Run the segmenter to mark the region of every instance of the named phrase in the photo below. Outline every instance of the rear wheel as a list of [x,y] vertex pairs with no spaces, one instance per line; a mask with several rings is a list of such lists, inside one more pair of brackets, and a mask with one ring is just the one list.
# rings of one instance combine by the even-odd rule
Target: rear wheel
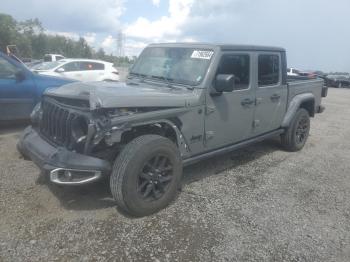
[[178,150],[175,144],[170,140],[161,136],[155,135],[145,135],[136,138],[128,144],[124,148],[115,161],[110,181],[111,192],[119,207],[132,216],[145,216],[156,212],[165,207],[174,199],[181,180],[182,172],[182,161]]
[[290,125],[284,134],[281,135],[281,142],[285,149],[289,151],[293,152],[301,150],[304,146],[306,142],[309,135],[310,127],[310,119],[308,111],[303,108],[300,108],[295,115]]

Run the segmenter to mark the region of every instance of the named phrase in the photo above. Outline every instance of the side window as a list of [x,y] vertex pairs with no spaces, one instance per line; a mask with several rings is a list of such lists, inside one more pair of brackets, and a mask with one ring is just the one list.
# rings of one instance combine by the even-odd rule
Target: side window
[[80,65],[80,67],[82,71],[99,70],[104,70],[104,64],[95,62],[81,62]]
[[15,66],[14,66],[4,59],[5,58],[0,57],[0,79],[13,79],[15,78],[16,70]]
[[233,74],[235,77],[235,90],[240,90],[247,89],[249,88],[250,70],[250,59],[249,55],[243,54],[229,54],[227,55],[223,55],[220,62],[218,69],[217,74]]
[[104,64],[100,63],[91,63],[92,65],[92,70],[104,70],[105,68]]
[[275,85],[278,84],[280,76],[280,60],[278,55],[268,54],[270,55],[259,55],[258,62],[258,83],[260,87],[263,86]]
[[65,72],[80,71],[79,63],[77,62],[70,62],[66,64],[61,67],[65,70]]

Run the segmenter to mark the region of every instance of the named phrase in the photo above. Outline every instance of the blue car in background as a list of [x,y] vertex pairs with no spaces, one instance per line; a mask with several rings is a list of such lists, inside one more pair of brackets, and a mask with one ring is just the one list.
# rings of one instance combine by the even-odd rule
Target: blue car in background
[[48,88],[54,88],[75,81],[73,80],[50,76],[40,75],[31,71],[23,64],[11,58],[0,51],[0,121],[17,120],[23,120],[28,119],[35,105],[39,102],[44,91]]

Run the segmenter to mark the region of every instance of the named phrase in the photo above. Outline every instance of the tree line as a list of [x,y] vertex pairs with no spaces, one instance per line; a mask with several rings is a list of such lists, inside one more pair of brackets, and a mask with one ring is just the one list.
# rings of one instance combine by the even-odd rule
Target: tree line
[[83,37],[81,37],[77,40],[72,39],[64,36],[47,34],[41,22],[36,18],[23,21],[18,21],[9,15],[0,13],[0,50],[6,53],[6,47],[9,45],[16,45],[20,55],[23,58],[42,59],[46,53],[58,53],[70,58],[90,58],[99,59],[111,62],[117,65],[128,64],[132,63],[135,58],[130,59],[129,57],[117,57],[111,54],[107,55],[101,47],[97,52],[89,45]]

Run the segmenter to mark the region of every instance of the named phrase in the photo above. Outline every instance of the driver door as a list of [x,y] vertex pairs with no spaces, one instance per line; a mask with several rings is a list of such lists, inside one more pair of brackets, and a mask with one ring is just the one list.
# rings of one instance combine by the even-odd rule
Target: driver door
[[[19,67],[12,63],[2,56],[0,56],[0,120],[11,120],[28,119],[32,110],[35,105],[36,101],[36,88],[34,83],[29,74]],[[19,79],[16,75],[19,70],[23,70],[23,79]]]
[[210,150],[226,146],[248,138],[252,135],[252,124],[254,115],[255,101],[255,88],[252,80],[252,54],[248,53],[227,52],[222,55],[216,75],[221,74],[233,74],[235,77],[235,89],[231,92],[227,92],[217,95],[213,95],[207,92],[207,107],[205,121],[206,150]]

